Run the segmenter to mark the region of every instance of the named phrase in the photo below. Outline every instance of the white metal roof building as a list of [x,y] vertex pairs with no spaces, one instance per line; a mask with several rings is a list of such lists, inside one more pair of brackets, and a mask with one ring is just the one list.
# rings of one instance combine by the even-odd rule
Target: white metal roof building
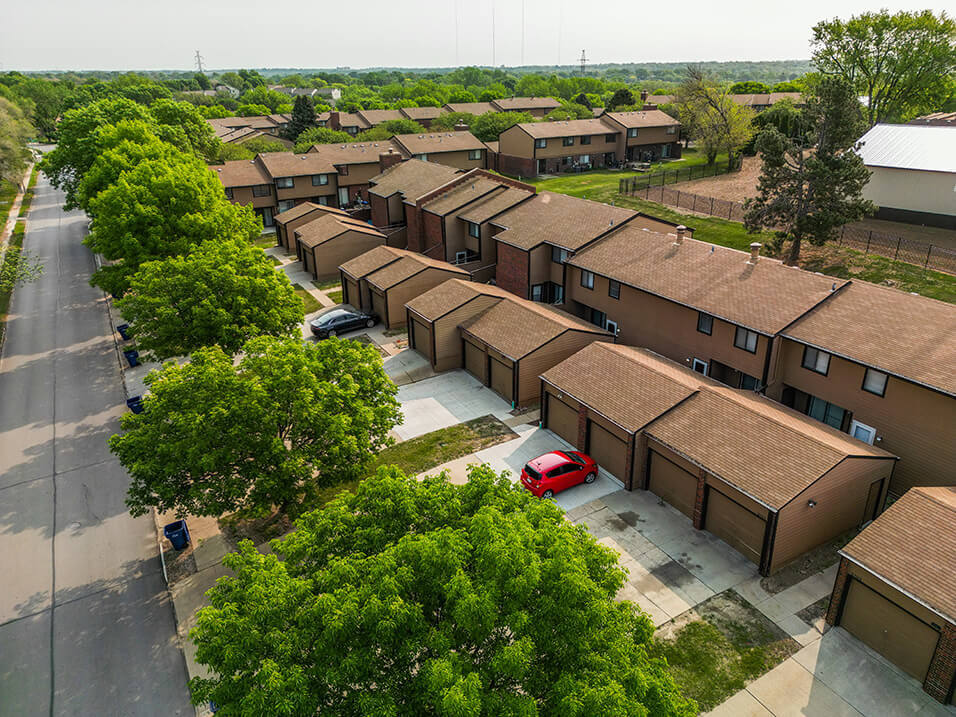
[[864,196],[880,206],[877,218],[956,229],[956,127],[940,126],[877,124],[861,138],[862,146],[858,151],[872,174],[870,180],[864,190]]

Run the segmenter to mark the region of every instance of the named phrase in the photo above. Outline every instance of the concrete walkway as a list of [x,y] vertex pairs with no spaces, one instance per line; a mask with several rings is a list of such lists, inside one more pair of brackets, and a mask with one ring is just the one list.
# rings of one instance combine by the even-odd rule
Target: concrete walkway
[[[0,234],[0,257],[4,252],[17,220],[26,189],[18,189],[18,192],[6,218]],[[21,187],[27,188],[34,164],[32,163],[28,166],[24,176],[20,183]]]

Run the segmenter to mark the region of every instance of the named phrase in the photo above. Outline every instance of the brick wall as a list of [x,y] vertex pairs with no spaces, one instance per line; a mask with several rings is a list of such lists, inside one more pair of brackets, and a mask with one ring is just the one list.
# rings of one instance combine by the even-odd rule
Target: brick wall
[[380,228],[389,225],[387,213],[387,199],[375,195],[368,194],[371,212],[371,221],[374,226]]
[[407,250],[421,252],[422,240],[420,225],[421,211],[415,207],[406,204],[404,208],[406,219],[406,232]]
[[529,298],[529,253],[503,243],[498,243],[497,250],[496,282],[498,286],[522,298]]
[[588,410],[585,404],[580,404],[578,410],[577,436],[576,447],[579,450],[584,451],[586,447],[587,441]]
[[519,157],[511,155],[499,154],[497,160],[498,171],[508,174],[524,177],[532,177],[537,175],[535,159]]
[[418,250],[432,259],[441,260],[446,260],[444,243],[443,238],[443,217],[427,212],[422,212],[422,231],[421,248]]
[[706,474],[702,469],[698,471],[697,482],[697,487],[694,511],[693,512],[693,524],[694,528],[699,530],[703,529],[704,523],[705,498],[706,494]]
[[841,606],[846,586],[847,580],[849,579],[848,570],[849,562],[842,557],[831,595],[831,598],[825,619],[826,623],[831,626],[835,626]]
[[922,688],[931,696],[938,701],[944,703],[948,700],[956,675],[956,626],[948,622],[943,622],[940,639]]
[[350,203],[354,202],[358,197],[366,201],[369,198],[367,192],[369,185],[367,184],[361,184],[357,185],[348,186],[349,199]]

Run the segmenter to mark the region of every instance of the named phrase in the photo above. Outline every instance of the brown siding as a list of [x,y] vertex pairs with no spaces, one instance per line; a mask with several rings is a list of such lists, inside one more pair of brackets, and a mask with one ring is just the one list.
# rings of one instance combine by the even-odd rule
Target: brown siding
[[577,447],[578,417],[579,403],[571,397],[562,395],[558,397],[557,389],[549,387],[545,390],[544,399],[545,403],[544,410],[544,426],[561,437],[573,446]]
[[437,356],[434,364],[439,372],[462,367],[463,363],[462,357],[461,336],[458,326],[466,320],[479,314],[502,299],[497,297],[487,296],[478,296],[464,305],[450,312],[434,322],[435,339]]
[[464,339],[464,347],[465,355],[464,368],[471,373],[483,384],[487,384],[487,356],[484,346],[474,342],[466,337]]
[[586,451],[597,463],[609,473],[622,482],[626,480],[627,448],[627,438],[623,439],[615,434],[621,431],[615,427],[613,432],[605,427],[598,417],[591,417],[588,422],[588,443]]
[[529,253],[507,244],[496,242],[497,250],[496,282],[499,287],[525,299],[529,298],[530,287],[528,283],[529,261]]
[[518,157],[529,158],[533,157],[534,151],[534,143],[532,138],[525,132],[516,126],[502,132],[499,136],[499,155],[508,155]]
[[[315,247],[314,252],[316,263],[314,274],[317,279],[330,279],[338,277],[340,265],[385,243],[383,238],[358,232],[348,231]],[[304,246],[302,251],[310,254],[314,251]]]
[[[562,266],[554,264],[551,260],[551,245],[541,245],[529,251],[530,273],[530,285],[532,286],[549,281],[553,281],[553,268],[557,267],[560,271]],[[561,283],[560,279],[557,283]]]
[[[847,458],[779,510],[770,571],[775,571],[815,547],[868,520],[873,516],[864,516],[870,485],[875,481],[884,480],[884,493],[892,472],[894,461],[881,459]],[[815,500],[815,507],[809,507],[808,500]]]
[[901,458],[893,476],[891,492],[899,494],[916,485],[956,485],[956,442],[952,438],[953,427],[956,423],[956,399],[924,387],[889,376],[884,398],[861,390],[866,367],[831,355],[828,375],[824,376],[801,367],[804,345],[782,339],[776,374],[779,380],[766,391],[770,397],[780,400],[783,383],[852,411],[854,419],[875,428],[882,440],[878,446]]
[[721,539],[754,563],[760,564],[763,550],[767,511],[763,509],[756,513],[743,506],[740,498],[747,498],[725,485],[720,489],[712,485],[707,493],[707,499],[704,517],[704,528]]
[[[383,322],[385,322],[387,317],[386,310],[386,296],[378,290],[370,286],[369,287],[369,291],[371,299],[371,305],[372,311],[378,315]],[[386,323],[387,328],[391,328],[392,327]]]
[[344,294],[343,298],[345,302],[350,304],[355,308],[363,310],[369,308],[363,304],[359,286],[359,282],[345,276],[343,284]]
[[628,286],[622,286],[619,300],[611,298],[608,293],[609,280],[596,274],[593,291],[580,286],[580,269],[569,265],[566,291],[569,307],[576,301],[606,313],[608,319],[617,322],[619,329],[618,339],[621,343],[646,347],[690,368],[693,356],[709,362],[715,360],[759,379],[763,376],[766,354],[771,342],[767,337],[759,335],[755,354],[734,347],[735,325],[714,318],[712,336],[697,331],[698,311]]
[[662,498],[688,517],[693,518],[697,487],[697,469],[676,455],[658,444],[654,444],[650,449],[649,490]]
[[463,170],[469,170],[479,168],[483,169],[486,168],[486,150],[481,149],[481,158],[477,160],[472,160],[468,158],[468,151],[457,151],[451,152],[433,151],[427,152],[427,161]]
[[540,383],[539,376],[546,371],[595,341],[612,341],[611,337],[574,330],[568,331],[519,360],[519,371],[518,402],[523,405],[540,399]]
[[468,278],[458,273],[437,268],[428,268],[424,270],[387,290],[388,308],[388,328],[397,328],[405,325],[406,321],[404,305],[409,301],[452,278]]
[[338,187],[362,185],[361,189],[365,189],[370,179],[375,176],[381,173],[381,171],[376,154],[375,160],[367,163],[348,164],[348,175],[337,175]]
[[312,185],[312,175],[298,176],[293,177],[294,187],[285,189],[276,189],[276,196],[279,201],[292,199],[299,200],[304,200],[314,197],[334,195],[336,190],[336,173],[328,173],[329,181],[324,185]]
[[428,359],[431,364],[435,363],[432,351],[433,344],[432,335],[433,326],[420,318],[411,315],[411,322],[410,341],[413,348]]

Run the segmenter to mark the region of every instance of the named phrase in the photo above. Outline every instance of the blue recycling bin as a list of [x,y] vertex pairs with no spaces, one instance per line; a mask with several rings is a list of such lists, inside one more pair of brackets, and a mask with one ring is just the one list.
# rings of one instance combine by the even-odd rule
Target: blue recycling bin
[[116,330],[121,336],[124,340],[128,340],[130,338],[129,333],[129,326],[128,322],[123,324],[117,325]]
[[126,400],[127,407],[135,414],[140,414],[144,412],[143,400],[142,396],[134,396]]
[[169,539],[173,546],[177,551],[186,548],[190,541],[187,525],[184,520],[179,520],[164,526],[164,536]]
[[128,362],[130,367],[134,367],[140,364],[139,359],[139,354],[137,350],[131,349],[123,352],[124,356]]

